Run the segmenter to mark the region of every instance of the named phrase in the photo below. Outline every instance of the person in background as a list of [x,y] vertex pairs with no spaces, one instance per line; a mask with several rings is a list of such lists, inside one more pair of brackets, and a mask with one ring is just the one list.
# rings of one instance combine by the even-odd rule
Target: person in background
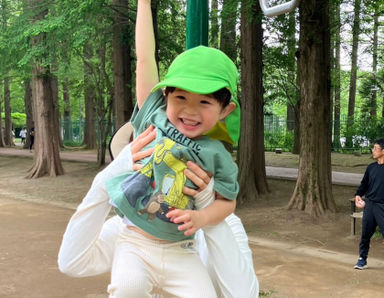
[[20,129],[19,135],[21,139],[21,144],[25,144],[27,132],[26,127],[22,127],[24,128],[21,130]]
[[[357,190],[355,196],[355,205],[359,208],[364,208],[362,222],[362,232],[359,247],[359,257],[357,262],[353,268],[362,270],[367,268],[367,260],[370,243],[371,238],[376,230],[377,226],[379,226],[380,231],[384,238],[384,138],[375,141],[372,151],[372,157],[377,161],[368,165],[360,185]],[[365,200],[361,199],[365,195]]]
[[30,131],[30,144],[29,149],[31,153],[34,145],[35,129],[33,126]]

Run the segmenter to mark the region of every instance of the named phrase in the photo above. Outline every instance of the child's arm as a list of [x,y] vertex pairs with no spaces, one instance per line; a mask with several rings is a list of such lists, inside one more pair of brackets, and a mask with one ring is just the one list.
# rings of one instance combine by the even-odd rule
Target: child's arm
[[155,41],[151,8],[151,0],[138,0],[138,7],[137,11],[135,44],[136,48],[137,63],[136,68],[136,90],[138,107],[141,108],[141,107],[150,93],[152,88],[159,82],[158,71],[155,58]]
[[223,198],[217,197],[215,201],[211,204],[205,208],[200,210],[184,210],[176,209],[171,211],[167,213],[167,217],[171,219],[171,221],[177,224],[182,223],[178,228],[181,231],[186,231],[183,233],[187,236],[193,235],[196,231],[203,227],[208,226],[215,225],[221,222],[229,215],[234,212],[236,205],[236,200],[228,200]]

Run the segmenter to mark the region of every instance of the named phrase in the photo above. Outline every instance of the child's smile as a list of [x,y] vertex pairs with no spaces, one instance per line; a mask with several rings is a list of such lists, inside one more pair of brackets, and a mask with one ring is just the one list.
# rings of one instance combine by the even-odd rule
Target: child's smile
[[169,93],[167,97],[167,115],[169,120],[181,133],[190,138],[196,138],[201,136],[213,128],[217,122],[224,118],[228,114],[227,109],[228,106],[223,109],[220,103],[210,95],[197,94],[189,92],[176,88],[174,91]]

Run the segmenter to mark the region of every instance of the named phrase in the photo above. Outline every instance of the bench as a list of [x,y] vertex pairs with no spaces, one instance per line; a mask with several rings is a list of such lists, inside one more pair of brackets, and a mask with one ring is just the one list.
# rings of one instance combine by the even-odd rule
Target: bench
[[351,227],[351,236],[354,236],[356,233],[356,219],[362,219],[363,215],[363,212],[356,212],[355,199],[353,198],[351,199],[350,200],[350,209]]

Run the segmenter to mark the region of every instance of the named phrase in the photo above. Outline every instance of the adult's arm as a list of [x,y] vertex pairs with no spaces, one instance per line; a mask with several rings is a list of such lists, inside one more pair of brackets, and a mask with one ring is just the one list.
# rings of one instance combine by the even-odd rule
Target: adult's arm
[[105,187],[105,183],[108,178],[118,175],[124,172],[131,171],[133,168],[130,146],[126,146],[115,160],[111,163],[102,171],[97,174],[93,182],[91,187],[69,222],[63,237],[58,257],[58,265],[61,272],[70,276],[77,277],[82,277],[100,274],[110,270],[112,262],[116,239],[119,231],[113,231],[121,226],[119,218],[115,217],[111,219],[106,223],[106,219],[111,209],[108,196]]
[[366,170],[359,186],[355,194],[355,203],[356,207],[361,208],[362,208],[365,206],[365,202],[363,201],[362,196],[364,196],[367,191],[369,184],[369,165]]
[[69,222],[63,237],[58,257],[58,264],[60,271],[70,276],[79,277],[95,275],[109,271],[111,267],[116,241],[119,231],[123,226],[119,217],[115,216],[106,221],[106,219],[109,214],[111,207],[105,187],[106,180],[112,177],[141,167],[134,162],[151,154],[151,150],[144,151],[140,151],[143,147],[155,138],[155,132],[151,126],[130,144],[123,149],[117,157],[106,168],[96,175],[91,187]]

